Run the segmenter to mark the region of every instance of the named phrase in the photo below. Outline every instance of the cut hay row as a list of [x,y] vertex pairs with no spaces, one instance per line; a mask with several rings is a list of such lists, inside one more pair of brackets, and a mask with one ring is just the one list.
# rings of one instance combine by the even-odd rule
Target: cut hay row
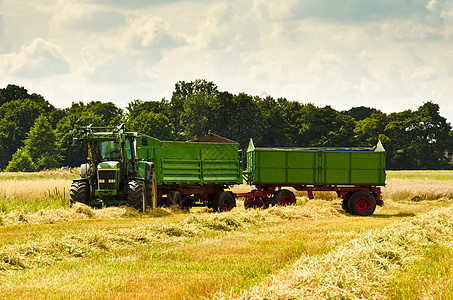
[[[243,294],[239,299],[380,299],[387,298],[385,294],[385,285],[400,268],[412,265],[415,261],[423,256],[423,250],[430,246],[440,244],[449,247],[453,247],[453,207],[434,210],[424,215],[391,226],[383,229],[371,231],[360,238],[348,242],[325,255],[302,258],[289,267],[270,277],[261,284],[252,288]],[[425,295],[427,299],[435,297],[435,295]]]
[[[77,203],[69,209],[44,209],[37,212],[26,212],[22,209],[18,209],[8,213],[0,213],[0,225],[37,224],[50,224],[85,219],[116,219],[141,215],[135,209],[128,207],[109,207],[100,209],[92,208],[81,203]],[[341,209],[340,205],[326,202],[326,205],[320,206],[313,202],[308,202],[302,205],[283,207],[272,207],[268,209],[254,209],[246,210],[242,207],[236,207],[232,211],[219,214],[211,213],[213,210],[206,209],[200,210],[187,218],[197,218],[207,220],[212,218],[229,217],[234,219],[241,220],[245,217],[252,217],[265,220],[278,219],[284,219],[288,220],[297,219],[318,219],[330,216],[341,216]],[[161,208],[150,210],[146,214],[157,217],[183,212],[172,207],[170,208]]]
[[[143,220],[143,225],[132,228],[118,228],[109,230],[99,229],[85,230],[77,234],[71,234],[61,237],[46,236],[45,240],[37,240],[27,244],[19,245],[0,245],[0,271],[10,272],[16,269],[21,269],[50,264],[54,261],[82,257],[101,251],[117,250],[121,248],[137,247],[142,244],[153,243],[158,243],[187,240],[201,235],[207,232],[230,232],[238,230],[246,230],[249,226],[290,220],[309,219],[320,219],[335,216],[342,216],[335,207],[327,207],[321,208],[312,204],[307,204],[302,206],[280,207],[274,207],[267,210],[236,208],[229,212],[219,214],[207,212],[190,213],[185,217],[173,223],[163,223],[158,219],[151,216],[162,216],[178,213],[183,213],[174,208],[152,210],[148,213],[150,218]],[[115,207],[99,209],[93,209],[82,204],[77,204],[69,209],[43,210],[36,213],[26,213],[18,211],[7,214],[1,214],[2,225],[35,224],[48,224],[85,219],[114,219],[125,218],[139,215],[135,210],[125,207]]]

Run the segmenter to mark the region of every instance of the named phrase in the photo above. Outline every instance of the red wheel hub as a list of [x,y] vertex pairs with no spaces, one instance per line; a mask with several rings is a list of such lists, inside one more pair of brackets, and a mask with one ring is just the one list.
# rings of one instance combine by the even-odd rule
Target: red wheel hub
[[286,195],[282,197],[280,203],[280,205],[291,205],[292,203],[292,197],[288,195]]
[[357,211],[357,212],[361,213],[365,213],[366,212],[370,209],[371,205],[371,203],[369,199],[365,197],[360,197],[355,203],[355,207]]
[[231,210],[231,208],[230,201],[227,199],[226,198],[223,202],[223,211],[227,211]]

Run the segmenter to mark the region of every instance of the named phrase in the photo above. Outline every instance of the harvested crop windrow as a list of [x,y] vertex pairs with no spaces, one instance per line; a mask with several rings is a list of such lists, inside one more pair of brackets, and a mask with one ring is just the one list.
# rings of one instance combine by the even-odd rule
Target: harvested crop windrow
[[[22,210],[18,210],[8,213],[0,213],[0,225],[35,224],[51,224],[76,220],[89,219],[117,219],[129,217],[136,217],[140,215],[135,209],[128,207],[110,207],[99,209],[95,209],[80,203],[77,203],[69,209],[57,209],[43,210],[33,213],[27,213]],[[198,218],[201,223],[217,219],[226,219],[230,218],[242,220],[247,223],[250,218],[265,218],[269,220],[273,218],[280,219],[317,219],[329,216],[341,216],[340,207],[326,201],[323,207],[310,202],[301,206],[273,207],[267,210],[246,210],[239,208],[235,208],[231,212],[220,214],[200,213],[189,216],[189,220],[192,219],[196,223]],[[160,217],[172,214],[179,211],[172,208],[159,208],[147,212],[152,216]],[[208,228],[211,225],[207,224]]]
[[[208,212],[198,213],[191,213],[178,221],[171,223],[162,222],[157,218],[148,218],[143,220],[143,225],[136,227],[80,230],[80,232],[57,237],[50,235],[26,244],[0,245],[0,270],[7,271],[18,269],[24,269],[41,265],[48,265],[56,261],[67,259],[75,259],[91,255],[99,251],[116,251],[122,249],[130,249],[144,245],[158,243],[184,242],[197,237],[201,237],[208,232],[223,232],[227,233],[242,230],[247,230],[250,226],[282,222],[291,220],[318,219],[343,216],[336,209],[340,205],[323,208],[311,203],[298,206],[274,207],[266,210],[237,208],[221,214]],[[132,217],[139,215],[136,211],[130,208],[116,207],[101,209],[93,209],[81,204],[76,204],[73,208],[66,210],[51,210],[28,214],[21,212],[14,212],[3,216],[3,224],[19,224],[26,223],[33,224],[52,223],[84,219],[108,219]],[[176,212],[171,208],[155,210],[148,213],[158,216],[172,214]]]
[[451,247],[453,240],[453,207],[434,210],[424,215],[381,229],[372,231],[357,239],[348,242],[329,253],[321,256],[304,257],[279,273],[270,277],[261,284],[252,288],[243,294],[239,299],[381,299],[386,298],[383,287],[393,274],[403,267],[411,265],[423,255],[423,249],[433,244],[441,244]]
[[74,220],[89,219],[114,219],[128,217],[138,215],[138,212],[131,208],[125,207],[112,207],[101,209],[94,209],[85,205],[77,202],[74,206],[69,209],[57,209],[43,210],[33,213],[28,213],[22,210],[16,210],[12,212],[0,214],[0,225],[14,225],[27,223],[28,224],[51,224]]

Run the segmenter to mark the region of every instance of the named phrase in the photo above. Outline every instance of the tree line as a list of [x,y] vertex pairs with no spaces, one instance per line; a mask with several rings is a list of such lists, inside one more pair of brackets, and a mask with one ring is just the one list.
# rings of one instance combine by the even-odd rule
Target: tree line
[[123,110],[111,102],[92,101],[88,103],[74,102],[70,107],[61,109],[54,107],[42,96],[35,93],[31,94],[23,87],[11,84],[0,90],[0,169],[7,171],[36,171],[64,166],[78,166],[86,160],[86,149],[82,146],[72,148],[71,144],[77,128],[92,124],[96,126],[114,126],[124,122],[128,131],[137,131],[162,140],[192,140],[213,133],[238,142],[245,149],[251,137],[258,146],[301,147],[373,147],[380,139],[386,150],[388,169],[452,169],[453,137],[452,127],[439,113],[439,105],[432,102],[426,102],[416,110],[408,110],[387,114],[373,108],[361,106],[345,111],[338,111],[329,106],[318,107],[310,103],[302,103],[281,98],[251,96],[245,93],[233,94],[226,91],[219,91],[215,83],[199,79],[189,82],[177,82],[170,100],[151,101],[133,100]]

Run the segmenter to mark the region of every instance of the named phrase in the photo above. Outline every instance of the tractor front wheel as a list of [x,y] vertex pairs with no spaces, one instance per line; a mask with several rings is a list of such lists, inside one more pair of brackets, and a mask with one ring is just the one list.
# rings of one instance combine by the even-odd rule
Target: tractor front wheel
[[146,211],[146,207],[148,206],[148,203],[145,191],[145,182],[141,180],[131,180],[128,184],[128,190],[127,197],[128,205],[135,208],[140,211],[142,212]]
[[70,193],[70,204],[71,208],[76,202],[84,203],[82,204],[88,204],[89,200],[89,186],[88,181],[82,180],[76,180],[71,184]]

